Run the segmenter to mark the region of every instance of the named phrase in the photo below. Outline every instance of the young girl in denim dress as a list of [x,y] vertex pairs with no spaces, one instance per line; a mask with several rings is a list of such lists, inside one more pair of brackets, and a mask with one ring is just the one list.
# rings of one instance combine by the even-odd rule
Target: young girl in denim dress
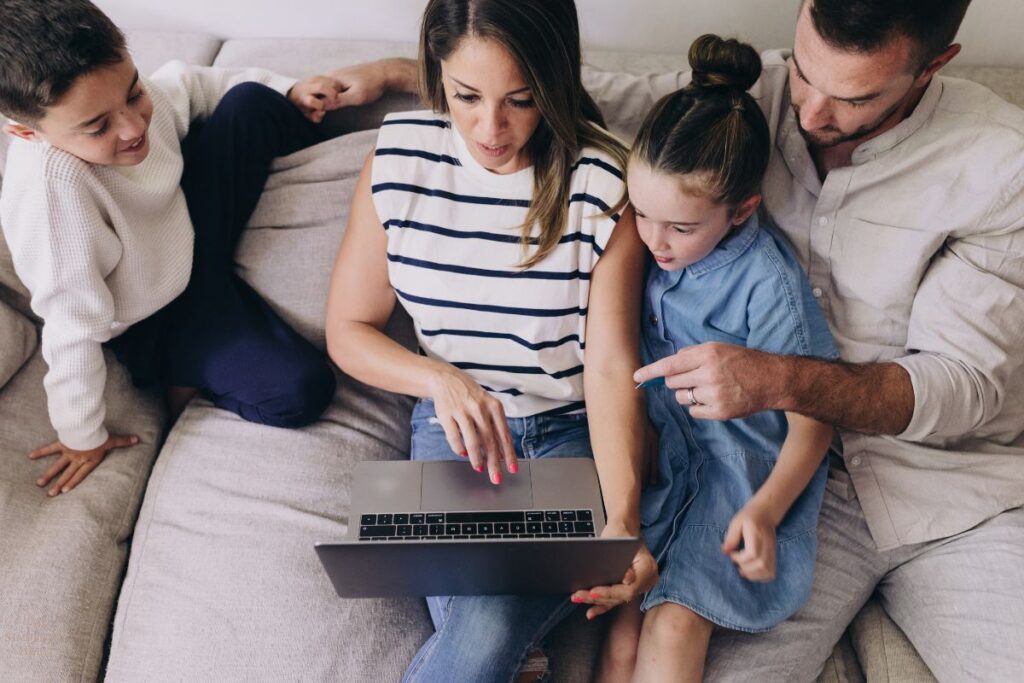
[[[702,403],[699,388],[676,387],[671,379],[647,389],[648,415],[659,436],[658,482],[642,494],[641,511],[644,537],[659,563],[660,579],[640,605],[628,604],[615,616],[602,662],[599,680],[665,681],[700,680],[713,627],[761,633],[793,614],[810,594],[815,558],[817,520],[826,480],[826,455],[833,429],[799,414],[770,411],[727,421],[694,420],[689,409]],[[631,153],[627,181],[640,235],[651,253],[642,320],[641,360],[647,365],[692,345],[720,342],[782,354],[836,358],[837,352],[825,321],[796,258],[778,233],[758,217],[759,186],[769,159],[770,135],[764,116],[748,92],[762,71],[759,56],[749,45],[704,35],[691,46],[692,84],[660,101],[647,117]]]

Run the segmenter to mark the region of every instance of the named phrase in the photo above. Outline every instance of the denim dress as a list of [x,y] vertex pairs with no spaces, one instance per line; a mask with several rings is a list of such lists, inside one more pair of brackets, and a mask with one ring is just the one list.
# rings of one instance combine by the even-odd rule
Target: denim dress
[[[749,632],[764,632],[794,613],[810,595],[816,551],[816,526],[827,474],[826,458],[777,529],[777,571],[775,580],[761,584],[744,579],[721,547],[730,520],[767,479],[788,433],[787,420],[783,411],[767,411],[745,418],[726,421],[694,420],[669,388],[655,387],[647,390],[648,414],[660,436],[659,480],[642,495],[641,510],[644,537],[659,563],[661,578],[642,603],[645,611],[667,601],[680,604],[722,627]],[[652,265],[647,276],[643,316],[642,354],[645,365],[686,347],[707,342],[722,342],[782,354],[837,359],[838,353],[825,320],[791,248],[773,227],[760,223],[756,214],[725,238],[708,257],[680,271],[668,272]]]

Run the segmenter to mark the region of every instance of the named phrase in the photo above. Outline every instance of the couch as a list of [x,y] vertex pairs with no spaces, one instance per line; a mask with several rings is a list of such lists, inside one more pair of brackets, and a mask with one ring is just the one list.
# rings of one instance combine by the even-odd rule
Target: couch
[[[28,451],[53,439],[42,384],[45,367],[38,349],[38,325],[0,239],[0,549],[0,681],[395,681],[432,628],[423,601],[411,599],[346,601],[337,599],[313,551],[314,542],[340,538],[346,533],[353,466],[360,459],[406,459],[412,399],[380,392],[340,374],[336,399],[317,424],[292,432],[248,423],[196,399],[170,429],[159,395],[134,389],[125,372],[108,353],[108,424],[112,431],[139,433],[139,445],[114,452],[78,489],[51,500],[33,484],[48,463],[27,460]],[[300,332],[323,348],[325,292],[356,178],[383,112],[419,106],[410,96],[389,96],[376,105],[333,113],[324,125],[335,138],[275,162],[273,173],[237,253],[237,270]],[[169,59],[222,66],[261,66],[298,77],[384,56],[414,54],[414,45],[295,40],[219,40],[199,34],[133,33],[129,41],[140,70],[147,74]],[[925,664],[877,603],[869,601],[829,659],[819,681],[933,681]],[[552,633],[549,650],[555,681],[588,681],[600,643],[601,627],[577,614]],[[586,59],[600,69],[641,73],[673,70],[685,62],[684,56],[591,52]],[[958,74],[981,81],[1019,104],[1024,103],[1024,69],[960,68]],[[388,333],[408,346],[414,342],[408,318],[396,311]]]

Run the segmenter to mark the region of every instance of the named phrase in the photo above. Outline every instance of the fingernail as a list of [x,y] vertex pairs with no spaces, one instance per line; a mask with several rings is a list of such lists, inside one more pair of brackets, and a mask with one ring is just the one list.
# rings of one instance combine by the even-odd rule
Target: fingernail
[[131,439],[131,443],[135,444],[138,443],[139,439],[138,437],[134,437],[134,435]]
[[518,465],[517,463],[513,462],[509,467],[509,472],[513,474],[517,474],[519,470]]
[[481,473],[482,473],[484,469],[483,466],[475,466],[474,468],[476,472]]
[[41,487],[44,486],[45,482],[43,479],[39,479],[38,481],[37,479],[36,485]]
[[468,452],[466,451],[464,451],[458,454],[459,455],[462,457],[468,457]]
[[67,487],[63,487],[61,490],[62,493],[67,493],[70,489]]
[[494,485],[500,485],[502,481],[502,477],[500,473],[496,473],[492,476],[491,480]]
[[599,594],[595,592],[591,592],[589,596],[593,599],[599,599],[601,596]]

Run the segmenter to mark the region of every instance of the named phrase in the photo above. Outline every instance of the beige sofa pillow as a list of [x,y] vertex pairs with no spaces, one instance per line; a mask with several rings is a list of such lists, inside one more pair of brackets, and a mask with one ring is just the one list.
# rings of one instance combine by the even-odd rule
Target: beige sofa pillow
[[4,386],[13,375],[20,369],[33,353],[38,342],[38,336],[34,325],[26,318],[4,302],[0,300],[0,387]]

